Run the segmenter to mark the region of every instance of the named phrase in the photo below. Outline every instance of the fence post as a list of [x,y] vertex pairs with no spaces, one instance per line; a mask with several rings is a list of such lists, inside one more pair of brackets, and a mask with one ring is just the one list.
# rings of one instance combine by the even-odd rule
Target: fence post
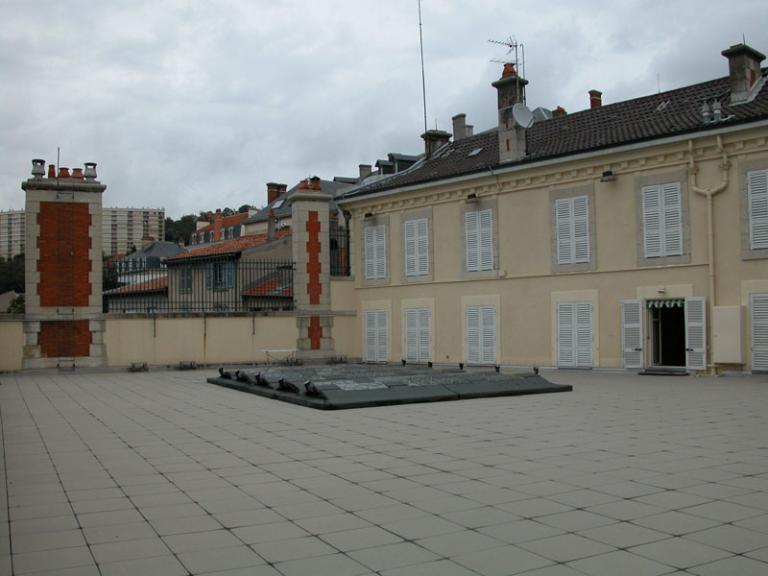
[[322,191],[320,178],[315,177],[301,182],[298,190],[292,197],[292,251],[295,264],[294,279],[294,297],[298,329],[297,354],[298,358],[318,358],[334,356],[334,343],[332,335],[333,319],[330,313],[330,253],[329,206],[332,196]]

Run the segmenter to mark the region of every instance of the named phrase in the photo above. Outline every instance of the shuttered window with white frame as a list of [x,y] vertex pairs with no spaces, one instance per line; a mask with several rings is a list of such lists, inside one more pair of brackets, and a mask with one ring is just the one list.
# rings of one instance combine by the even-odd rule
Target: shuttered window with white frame
[[369,280],[382,279],[386,278],[387,274],[386,247],[386,228],[384,224],[368,226],[364,227],[364,247],[365,269],[365,278]]
[[624,362],[624,367],[631,369],[643,368],[644,364],[643,339],[643,311],[642,302],[638,300],[627,300],[621,302],[622,349]]
[[388,315],[386,310],[380,309],[365,310],[365,339],[366,361],[371,362],[386,362],[388,359]]
[[706,346],[707,331],[706,326],[706,303],[704,298],[700,297],[690,297],[685,299],[686,354],[686,368],[690,370],[705,370],[707,365]]
[[406,276],[415,276],[426,275],[430,273],[429,250],[429,220],[426,218],[420,218],[406,221],[404,227],[405,258]]
[[750,249],[768,249],[768,170],[748,171],[748,196],[750,244]]
[[408,362],[431,362],[432,326],[431,328],[432,314],[430,308],[412,308],[405,310],[404,314],[405,318],[405,338],[406,336],[405,348],[406,352],[405,357]]
[[590,261],[589,222],[589,196],[578,196],[571,198],[563,198],[555,200],[557,259],[558,264],[586,263]]
[[466,307],[465,313],[466,331],[466,344],[467,362],[471,364],[496,364],[496,340],[497,336],[496,325],[496,308],[492,305],[472,305]]
[[646,186],[641,189],[642,199],[644,246],[645,257],[648,258],[683,255],[682,201],[680,182],[673,182],[658,185]]
[[768,371],[768,293],[759,293],[750,295],[750,321],[751,343],[751,366],[753,371]]
[[485,209],[483,210],[468,211],[464,213],[465,235],[465,248],[466,268],[467,272],[494,270],[493,209]]
[[557,352],[558,366],[563,367],[592,367],[593,361],[592,304],[588,302],[558,302],[557,307],[557,328],[558,348]]

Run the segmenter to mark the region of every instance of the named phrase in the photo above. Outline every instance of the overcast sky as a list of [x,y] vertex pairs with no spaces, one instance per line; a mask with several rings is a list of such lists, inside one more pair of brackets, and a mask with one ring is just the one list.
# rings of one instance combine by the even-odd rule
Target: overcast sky
[[[293,185],[306,176],[356,175],[360,163],[373,163],[390,152],[421,153],[423,126],[417,0],[101,0],[0,0],[0,209],[23,208],[24,197],[19,184],[29,176],[32,157],[55,163],[57,146],[61,147],[61,166],[80,166],[87,161],[98,162],[99,179],[107,185],[104,206],[164,207],[172,218],[218,207],[265,203],[265,182],[275,181]],[[496,121],[494,80],[499,77],[506,50],[486,40],[514,37],[524,45],[529,108],[562,106],[570,112],[588,107],[588,89],[602,89],[605,104],[726,75],[727,63],[719,52],[742,39],[764,53],[768,50],[768,12],[764,0],[564,1],[422,0],[429,128],[451,129],[451,116],[463,111],[477,132],[491,127]]]

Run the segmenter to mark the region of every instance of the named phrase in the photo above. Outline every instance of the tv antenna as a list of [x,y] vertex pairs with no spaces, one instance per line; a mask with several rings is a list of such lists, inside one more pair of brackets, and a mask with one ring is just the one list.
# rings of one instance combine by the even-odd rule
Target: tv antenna
[[[514,65],[518,80],[516,88],[519,96],[521,89],[519,82],[519,78],[525,78],[525,59],[524,44],[517,42],[514,36],[510,36],[505,40],[499,40],[489,39],[488,42],[494,44],[504,46],[507,48],[506,56],[514,53]],[[504,60],[493,59],[490,61],[504,64],[511,63],[509,58]],[[522,102],[525,103],[525,93],[522,91]]]
[[427,119],[426,96],[425,79],[424,54],[423,47],[422,22],[421,7],[421,0],[418,0],[419,35],[421,67],[422,86],[423,106],[424,128],[425,134],[428,130]]

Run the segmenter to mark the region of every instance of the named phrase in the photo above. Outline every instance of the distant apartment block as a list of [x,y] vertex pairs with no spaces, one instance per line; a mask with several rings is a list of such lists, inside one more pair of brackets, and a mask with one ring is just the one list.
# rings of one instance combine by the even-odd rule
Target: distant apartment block
[[25,214],[24,210],[14,210],[10,211],[0,211],[0,257],[7,259],[24,252],[25,244]]
[[165,230],[165,213],[163,208],[103,208],[102,213],[103,238],[102,242],[104,254],[109,256],[127,253],[132,246],[141,250],[143,239],[164,240]]

